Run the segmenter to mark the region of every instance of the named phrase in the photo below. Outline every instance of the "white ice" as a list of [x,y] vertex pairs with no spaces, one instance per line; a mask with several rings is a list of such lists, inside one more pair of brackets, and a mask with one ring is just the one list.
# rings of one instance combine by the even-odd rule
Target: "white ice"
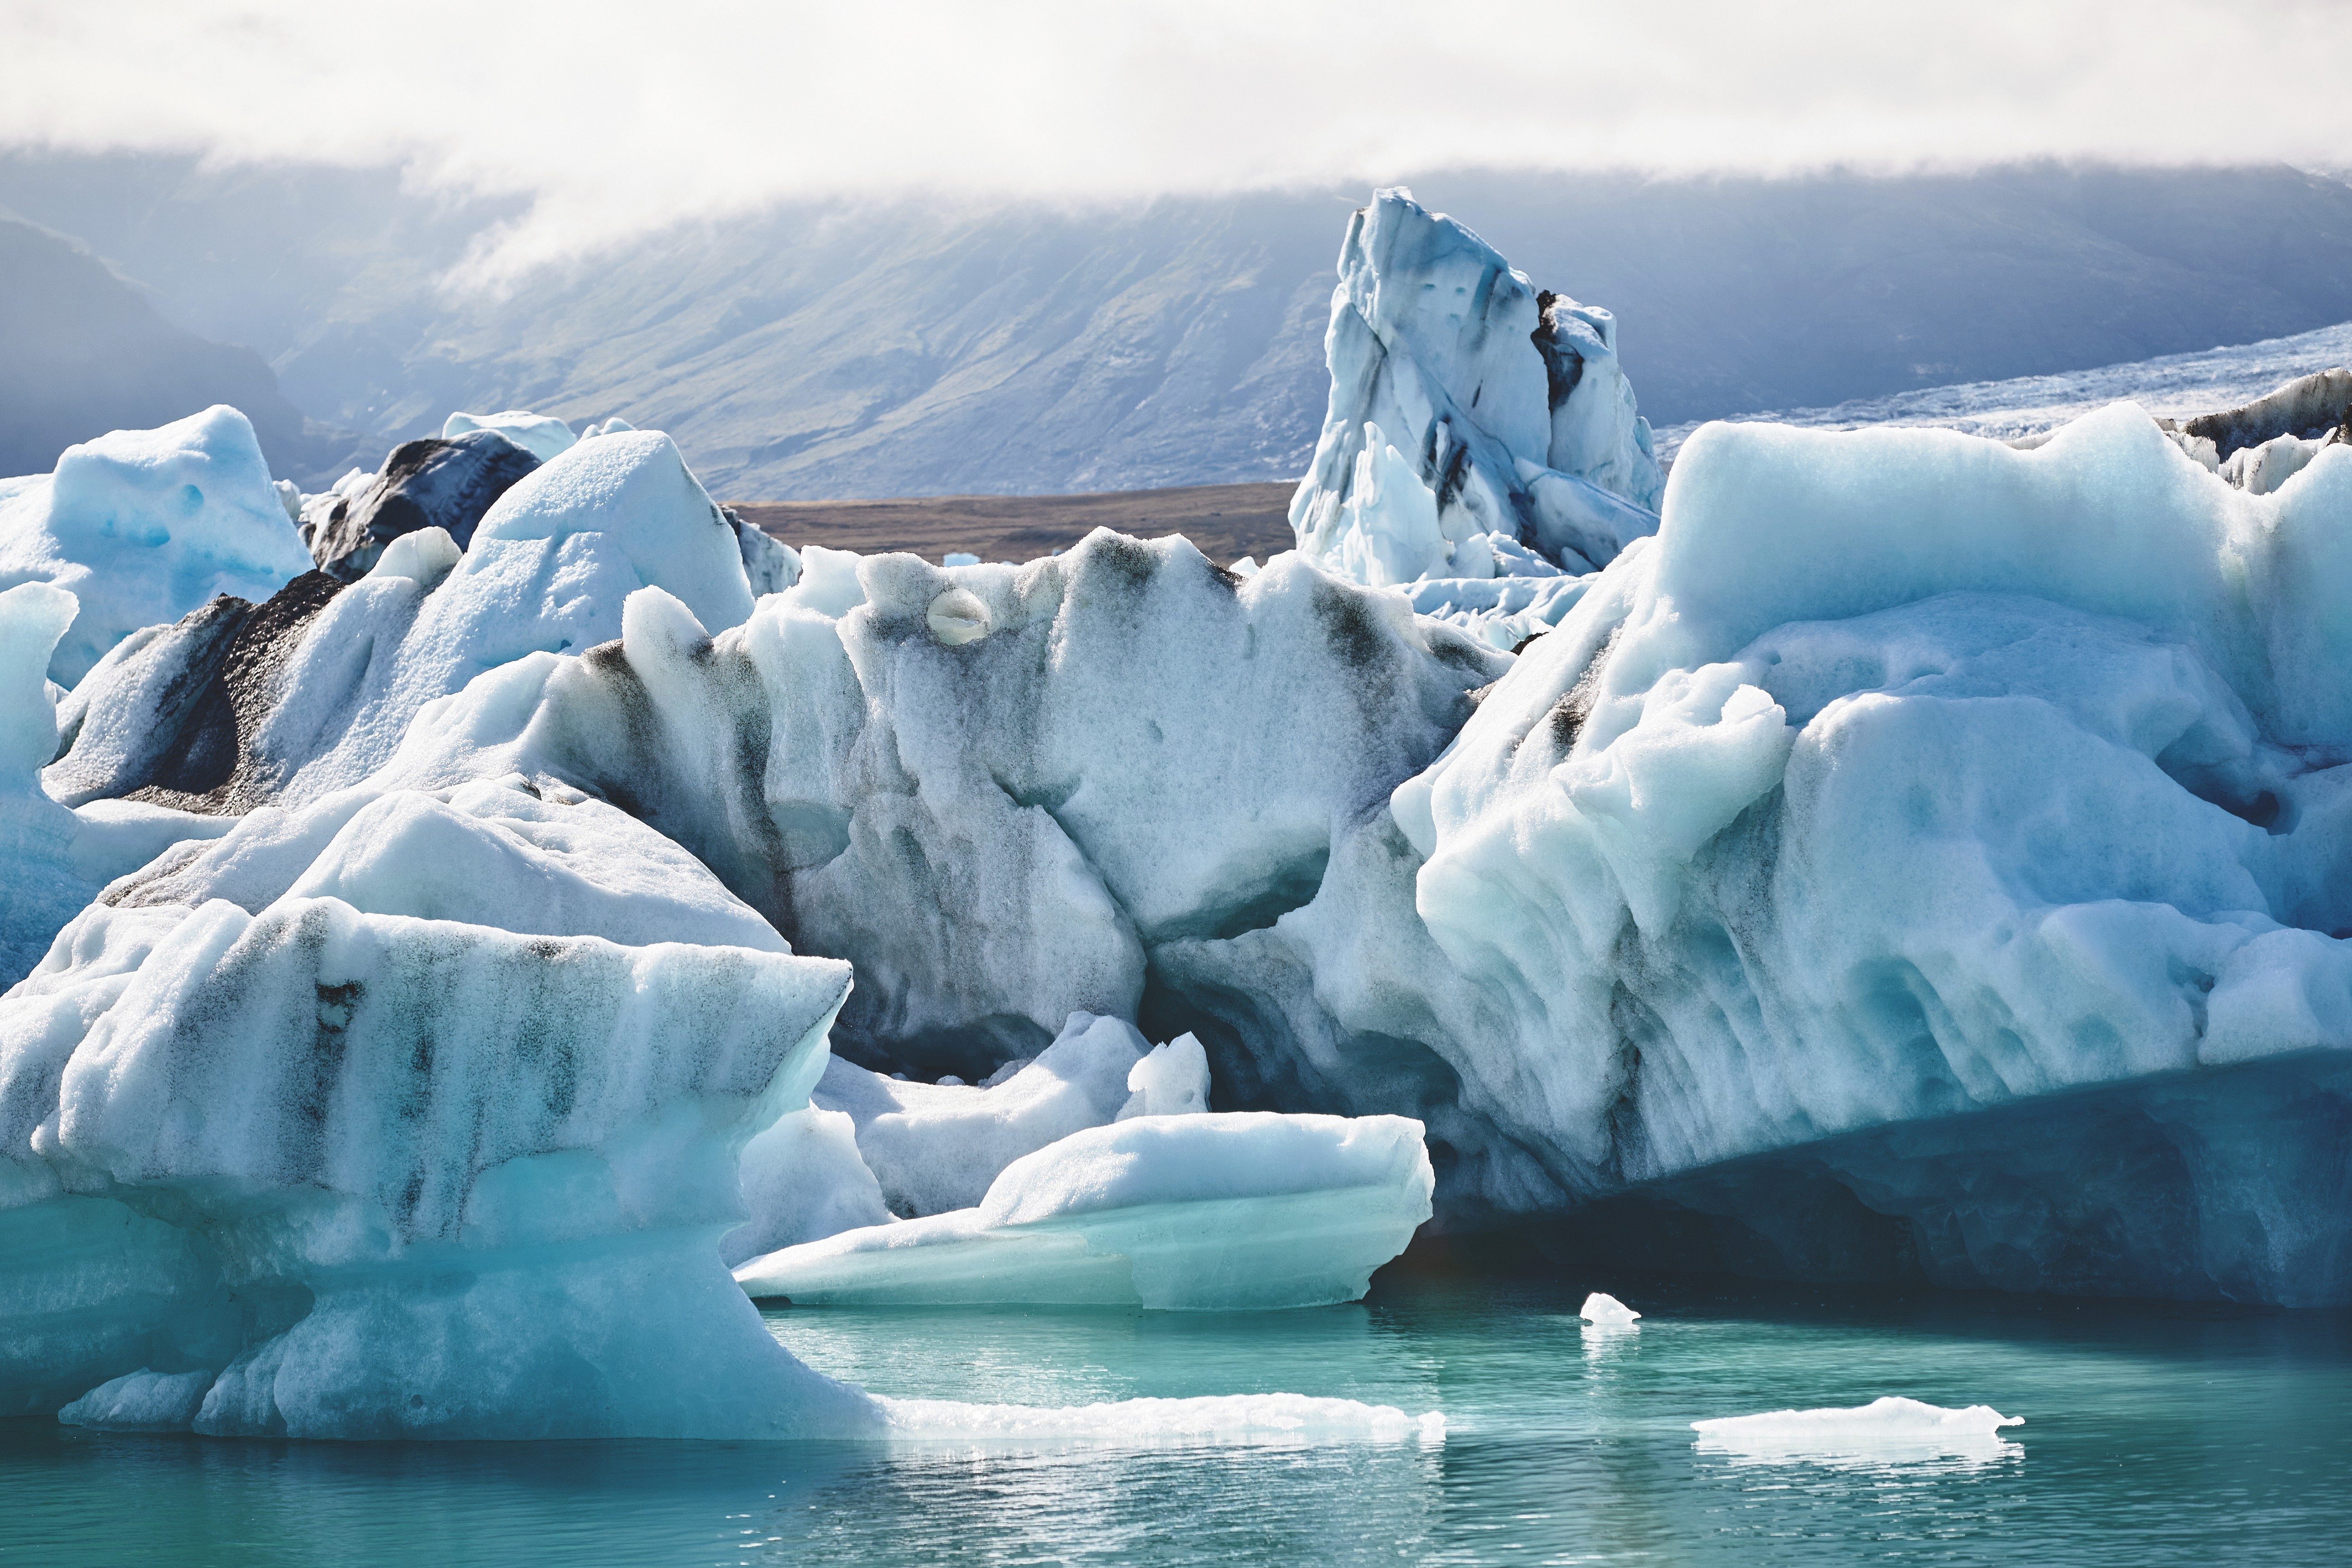
[[[544,464],[572,447],[579,440],[564,420],[523,410],[508,410],[491,414],[451,413],[440,432],[445,440],[479,429],[494,430],[529,450]],[[604,434],[603,426],[592,426],[590,434]],[[630,426],[613,421],[624,430]]]
[[736,1279],[751,1296],[789,1298],[797,1304],[989,1304],[1125,1305],[1164,1310],[1233,1310],[1313,1306],[1360,1299],[1375,1269],[1398,1255],[1430,1215],[1433,1180],[1419,1123],[1407,1119],[1230,1113],[1139,1117],[1074,1134],[1007,1166],[976,1208],[841,1234],[751,1259],[736,1268]]
[[312,564],[280,500],[248,420],[234,407],[217,405],[152,431],[117,431],[65,449],[52,476],[0,482],[0,589],[32,581],[52,584],[75,595],[79,610],[48,664],[50,678],[70,689],[110,648],[135,630],[177,620],[223,593],[258,603]]
[[1982,1463],[2015,1455],[2019,1446],[2000,1436],[2000,1429],[2023,1424],[2024,1417],[2005,1415],[1983,1404],[1953,1410],[1902,1396],[1884,1396],[1860,1407],[1790,1410],[1692,1422],[1699,1451],[1720,1453],[1750,1462],[1821,1461],[1902,1462],[1945,1458]]
[[46,582],[30,582],[0,591],[0,984],[13,984],[37,964],[58,931],[114,877],[142,865],[176,841],[218,837],[233,824],[142,802],[102,800],[70,810],[47,793],[40,771],[58,747],[57,689],[46,677],[53,651],[76,618],[77,602],[72,593]]
[[[1391,188],[1354,216],[1342,248],[1325,352],[1332,377],[1328,410],[1312,464],[1291,502],[1290,518],[1302,554],[1372,586],[1415,584],[1418,608],[1444,610],[1506,648],[1551,624],[1522,606],[1498,611],[1473,584],[1501,577],[1588,574],[1654,529],[1662,483],[1648,430],[1617,359],[1616,322],[1609,311],[1538,290],[1472,231]],[[1486,628],[1506,616],[1517,617],[1509,627]]]
[[1130,1096],[1116,1117],[1122,1121],[1137,1116],[1161,1116],[1206,1112],[1211,1076],[1204,1048],[1196,1037],[1188,1033],[1153,1048],[1130,1068],[1126,1081]]
[[1446,1432],[1445,1417],[1434,1410],[1414,1416],[1392,1406],[1286,1393],[1180,1398],[1138,1398],[1068,1408],[887,1398],[881,1400],[892,1436],[902,1441],[1014,1446],[1144,1447],[1357,1442],[1441,1446]]
[[1629,1308],[1612,1295],[1599,1292],[1590,1293],[1580,1310],[1580,1316],[1584,1322],[1602,1327],[1629,1327],[1643,1315]]
[[887,1202],[904,1215],[935,1215],[977,1205],[1001,1172],[1016,1161],[1074,1132],[1113,1121],[1134,1096],[1129,1081],[1152,1047],[1133,1026],[1117,1018],[1074,1012],[1057,1038],[1035,1058],[990,1087],[950,1086],[892,1079],[835,1058],[811,1097],[818,1107],[847,1115],[854,1126],[856,1147]]
[[[1820,432],[1714,426],[1684,448],[1658,537],[1626,552],[1493,690],[1440,763],[1395,793],[1392,814],[1419,857],[1412,902],[1452,971],[1514,1043],[1459,1038],[1454,1061],[1496,1116],[1573,1161],[1652,1177],[1846,1129],[1932,1116],[2148,1074],[2352,1043],[2352,955],[2326,932],[2352,927],[2336,868],[2352,856],[2344,746],[2352,742],[2352,642],[2337,607],[2352,595],[2352,451],[2326,451],[2271,495],[2241,492],[2186,458],[2141,412],[2125,405],[2075,424],[2033,452],[1940,432]],[[1631,996],[1646,1020],[1634,1073],[1621,1025]]]

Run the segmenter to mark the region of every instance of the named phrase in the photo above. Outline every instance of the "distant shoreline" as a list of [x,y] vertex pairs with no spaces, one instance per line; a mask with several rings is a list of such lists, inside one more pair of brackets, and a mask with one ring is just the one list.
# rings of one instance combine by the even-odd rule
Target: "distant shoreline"
[[1098,526],[1144,538],[1182,533],[1211,560],[1223,566],[1245,554],[1261,560],[1294,543],[1286,512],[1295,480],[1043,496],[973,495],[850,500],[724,503],[771,536],[796,547],[813,544],[863,552],[911,552],[935,562],[950,552],[970,552],[985,561],[1025,562],[1072,546]]

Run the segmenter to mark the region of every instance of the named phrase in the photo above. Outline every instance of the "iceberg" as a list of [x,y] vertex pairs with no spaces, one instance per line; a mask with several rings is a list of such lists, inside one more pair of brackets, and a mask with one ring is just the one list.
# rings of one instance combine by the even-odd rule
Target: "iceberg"
[[1642,1314],[1630,1309],[1615,1298],[1605,1293],[1594,1292],[1588,1295],[1578,1314],[1583,1322],[1603,1328],[1622,1328],[1633,1326]]
[[1793,1410],[1692,1422],[1701,1453],[1721,1453],[1748,1463],[1806,1461],[1873,1465],[1944,1459],[1982,1464],[2015,1457],[2021,1447],[2000,1436],[2001,1429],[2023,1424],[2023,1417],[2004,1415],[1986,1405],[1950,1409],[1900,1396],[1885,1396],[1860,1407]]
[[1649,431],[1618,360],[1615,318],[1607,310],[1537,289],[1475,233],[1395,189],[1383,189],[1349,222],[1325,344],[1332,393],[1316,454],[1289,509],[1301,554],[1371,586],[1412,585],[1423,614],[1443,608],[1506,648],[1555,623],[1552,598],[1501,609],[1479,584],[1498,577],[1582,575],[1608,563],[1631,540],[1654,532],[1662,484]]
[[857,1152],[893,1211],[906,1216],[934,1215],[977,1205],[999,1173],[1014,1162],[1074,1132],[1114,1121],[1141,1094],[1128,1086],[1153,1048],[1130,1023],[1081,1012],[1073,1014],[1055,1040],[1032,1060],[1007,1063],[994,1082],[980,1087],[895,1080],[835,1058],[811,1095],[814,1105],[850,1118]]
[[[800,950],[848,959],[860,977],[835,1037],[843,1056],[871,1069],[978,1081],[1051,1044],[1073,1013],[1137,1018],[1150,955],[1166,943],[1267,927],[1314,897],[1332,847],[1440,750],[1507,659],[1449,629],[1416,621],[1402,599],[1334,579],[1293,556],[1243,583],[1176,540],[1139,542],[1099,531],[1068,552],[1022,566],[937,567],[908,554],[857,559],[812,548],[793,588],[764,598],[741,626],[714,631],[675,595],[649,586],[626,599],[618,640],[577,658],[523,657],[416,713],[382,778],[425,789],[520,772],[616,802],[693,854]],[[589,452],[638,438],[621,435],[584,444]]]
[[[446,419],[440,438],[452,442],[478,432],[491,431],[528,451],[544,464],[572,447],[579,441],[564,420],[523,410],[508,410],[484,416],[455,411]],[[604,426],[591,425],[586,434],[604,434]],[[609,424],[625,431],[632,427],[615,419]]]
[[[310,572],[261,600],[217,599],[122,637],[58,705],[54,762],[29,720],[16,751],[26,866],[16,951],[138,968],[153,921],[222,899],[256,921],[302,900],[522,936],[821,956],[855,966],[814,1100],[741,1127],[747,1213],[711,1218],[730,1261],[820,1245],[864,1270],[977,1244],[996,1183],[1076,1139],[1203,1115],[1213,1068],[1221,1111],[1408,1118],[1423,1129],[1444,1221],[1468,1227],[1542,1216],[1549,1245],[1622,1247],[1612,1264],[1727,1265],[1784,1276],[2319,1304],[2352,1300],[2342,1141],[2352,1132],[2352,635],[2345,625],[2352,475],[2337,382],[2325,375],[2200,425],[2116,405],[2019,446],[1939,431],[1704,427],[1658,493],[1607,313],[1537,292],[1470,231],[1385,192],[1352,225],[1331,326],[1332,421],[1300,499],[1301,545],[1244,576],[1189,548],[1105,532],[1026,566],[765,551],[652,433],[600,427],[502,492],[464,546],[439,526],[400,532],[355,583]],[[1096,1217],[987,1244],[1109,1289]],[[12,712],[54,697],[27,666]],[[1571,538],[1563,494],[1602,521]],[[187,1370],[149,1356],[107,1376]]]
[[73,688],[109,650],[135,632],[196,612],[222,594],[262,601],[312,565],[271,479],[249,421],[235,408],[218,405],[152,431],[118,431],[66,449],[50,476],[0,481],[0,590],[32,581],[50,584],[74,594],[79,610],[49,661],[48,676],[62,687]]
[[1162,1310],[1240,1310],[1321,1305],[1360,1299],[1374,1269],[1397,1256],[1430,1215],[1433,1178],[1419,1123],[1399,1116],[1359,1119],[1245,1112],[1139,1117],[1073,1134],[1007,1165],[975,1208],[851,1231],[751,1259],[736,1268],[735,1278],[752,1297],[785,1297],[796,1304],[992,1304],[1124,1305]]
[[[663,868],[650,832],[593,801],[553,805],[511,785],[433,799],[394,795],[250,817],[222,841],[194,847],[78,915],[35,973],[0,1003],[0,1250],[16,1261],[0,1280],[0,1409],[66,1409],[80,1424],[299,1436],[793,1436],[879,1431],[877,1406],[793,1362],[762,1330],[716,1257],[717,1239],[741,1218],[737,1155],[751,1133],[802,1106],[824,1061],[824,1034],[850,985],[846,964],[791,956],[747,909],[727,925],[724,892],[682,857]],[[647,941],[651,926],[702,939]],[[671,888],[631,884],[662,869]]]
[[1433,1410],[1415,1417],[1393,1406],[1285,1394],[1138,1399],[1066,1408],[887,1398],[879,1401],[888,1419],[890,1436],[901,1442],[982,1443],[989,1446],[1153,1447],[1234,1444],[1261,1446],[1340,1442],[1413,1443],[1425,1447],[1443,1446],[1446,1418]]
[[491,502],[464,549],[437,525],[396,536],[361,579],[344,587],[322,573],[304,576],[260,605],[218,599],[178,624],[128,640],[91,676],[74,712],[100,716],[73,728],[73,743],[50,771],[54,788],[74,801],[153,791],[168,803],[200,810],[242,810],[268,800],[298,804],[361,782],[390,757],[423,706],[532,652],[584,651],[618,636],[622,601],[646,584],[664,586],[713,628],[742,622],[753,605],[738,534],[662,434],[630,432],[580,444],[530,472]]

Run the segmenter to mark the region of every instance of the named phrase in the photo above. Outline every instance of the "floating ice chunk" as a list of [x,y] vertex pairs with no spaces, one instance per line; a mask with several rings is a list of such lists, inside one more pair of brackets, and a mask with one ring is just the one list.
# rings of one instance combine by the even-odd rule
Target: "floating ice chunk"
[[1138,1116],[1156,1116],[1206,1112],[1211,1076],[1204,1048],[1193,1035],[1187,1033],[1151,1050],[1129,1070],[1127,1081],[1131,1096],[1116,1119],[1123,1121]]
[[450,414],[442,431],[443,439],[453,439],[476,430],[493,430],[534,454],[544,464],[576,445],[577,438],[564,420],[520,410],[509,410],[483,416],[459,412]]
[[880,1187],[858,1151],[854,1123],[846,1114],[813,1106],[786,1114],[746,1142],[740,1163],[743,1201],[752,1219],[721,1238],[720,1259],[731,1268],[755,1257],[854,1229],[893,1223]]
[[117,431],[65,449],[52,475],[0,489],[0,588],[34,581],[49,582],[76,595],[78,613],[49,661],[49,677],[70,689],[118,642],[141,628],[175,621],[224,593],[259,602],[312,565],[288,517],[248,421],[234,407],[219,405],[151,431]]
[[811,1304],[928,1305],[976,1304],[1137,1305],[1160,1310],[1260,1310],[1322,1305],[1360,1298],[1374,1269],[1400,1254],[1429,1214],[1433,1181],[1419,1121],[1389,1116],[1357,1119],[1235,1113],[1143,1117],[1076,1133],[1009,1165],[977,1208],[852,1232],[751,1259],[735,1271],[747,1293]]
[[1232,563],[1229,569],[1234,574],[1244,580],[1255,577],[1262,569],[1254,557],[1246,554]]
[[1004,1169],[1022,1157],[1083,1129],[1111,1121],[1129,1099],[1129,1076],[1152,1047],[1124,1020],[1076,1012],[1051,1046],[1003,1080],[988,1089],[895,1081],[835,1058],[814,1093],[815,1104],[848,1114],[855,1123],[857,1148],[891,1204],[904,1214],[934,1215],[975,1205]]
[[1069,1408],[887,1398],[880,1400],[892,1438],[908,1441],[1053,1446],[1072,1445],[1136,1447],[1358,1442],[1442,1446],[1447,1426],[1443,1414],[1433,1410],[1415,1417],[1394,1406],[1287,1393],[1181,1398],[1138,1398]]
[[1948,1458],[1982,1462],[2013,1454],[2018,1447],[1999,1437],[2000,1429],[2023,1424],[2023,1416],[2006,1416],[1986,1405],[1950,1409],[1900,1396],[1884,1396],[1864,1406],[1791,1410],[1692,1422],[1699,1450],[1721,1452],[1753,1461],[1822,1459],[1825,1460],[1899,1461]]
[[1579,1311],[1583,1322],[1601,1327],[1630,1327],[1643,1314],[1628,1308],[1614,1297],[1605,1293],[1590,1293]]
[[942,557],[942,565],[949,568],[973,566],[981,564],[981,558],[975,553],[958,552],[950,552]]

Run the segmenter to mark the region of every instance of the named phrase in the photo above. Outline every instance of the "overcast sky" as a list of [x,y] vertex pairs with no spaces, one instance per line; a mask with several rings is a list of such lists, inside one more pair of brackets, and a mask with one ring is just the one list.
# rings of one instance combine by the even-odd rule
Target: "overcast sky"
[[510,267],[683,217],[720,215],[796,195],[925,188],[1081,197],[1263,186],[1465,164],[1781,172],[1840,163],[1874,168],[1950,167],[2043,153],[2164,163],[2282,160],[2309,166],[2352,163],[2352,6],[2342,0],[1965,0],[1959,4],[1538,4],[1507,1],[1013,0],[855,0],[836,5],[410,0],[406,3],[236,4],[205,0],[0,0],[0,144],[203,151],[223,158],[404,164],[416,183],[535,195],[530,215],[501,237],[498,264]]

